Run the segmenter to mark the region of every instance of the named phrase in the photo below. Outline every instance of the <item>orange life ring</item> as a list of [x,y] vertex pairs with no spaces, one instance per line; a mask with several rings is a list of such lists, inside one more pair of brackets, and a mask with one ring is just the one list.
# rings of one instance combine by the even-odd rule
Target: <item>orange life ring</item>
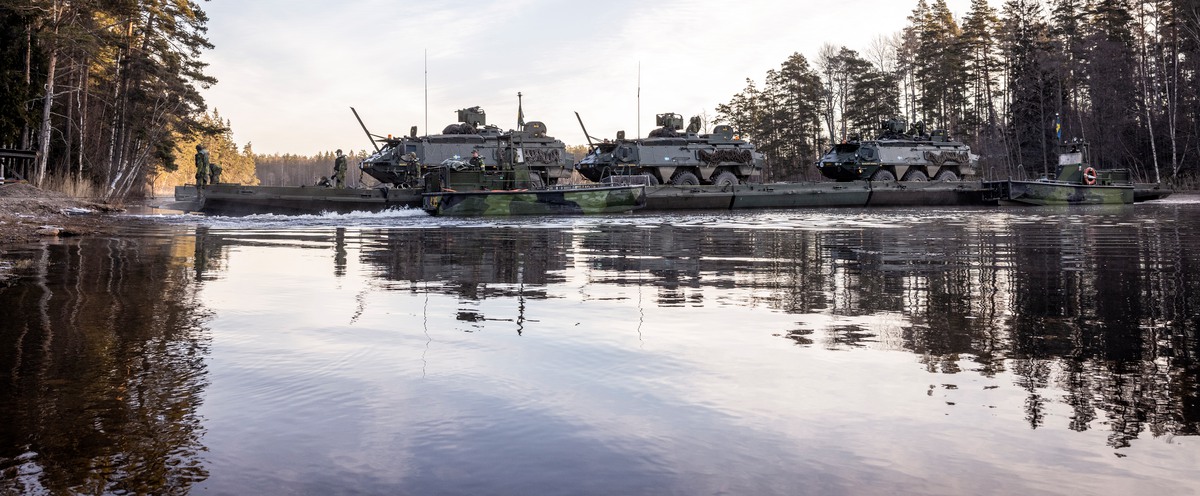
[[1096,184],[1097,177],[1097,173],[1095,169],[1091,167],[1086,167],[1083,172],[1083,180],[1086,185],[1092,185]]

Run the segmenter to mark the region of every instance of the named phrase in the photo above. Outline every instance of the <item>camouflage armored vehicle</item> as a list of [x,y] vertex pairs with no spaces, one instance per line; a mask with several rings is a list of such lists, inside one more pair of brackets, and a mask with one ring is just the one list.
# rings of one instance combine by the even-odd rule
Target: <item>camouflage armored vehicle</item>
[[476,150],[487,164],[494,166],[508,163],[526,164],[532,172],[530,182],[533,187],[555,183],[561,178],[570,176],[572,169],[562,141],[546,135],[546,126],[540,121],[518,122],[522,129],[502,131],[496,126],[486,124],[486,113],[478,107],[458,110],[458,123],[447,126],[441,134],[417,136],[415,125],[408,136],[379,139],[384,145],[360,164],[361,170],[382,183],[400,187],[420,187],[423,176],[429,167],[439,165],[447,160],[467,159]]
[[870,180],[875,181],[887,181],[899,178],[903,181],[927,181],[931,178],[935,180],[955,181],[975,174],[977,158],[965,144],[951,140],[945,131],[936,130],[930,135],[925,135],[923,123],[906,132],[906,122],[902,119],[890,119],[881,123],[881,134],[874,140],[853,140],[835,145],[816,164],[824,176],[839,181]]
[[589,136],[590,151],[575,167],[588,180],[597,181],[609,176],[642,176],[649,185],[668,183],[679,185],[697,185],[702,184],[735,185],[745,181],[763,168],[763,155],[755,150],[754,145],[738,137],[729,125],[717,125],[711,134],[699,134],[700,120],[694,116],[687,129],[683,133],[683,119],[679,114],[669,113],[656,115],[656,125],[661,126],[650,133],[648,138],[627,140],[623,131],[617,133],[616,140],[592,143]]

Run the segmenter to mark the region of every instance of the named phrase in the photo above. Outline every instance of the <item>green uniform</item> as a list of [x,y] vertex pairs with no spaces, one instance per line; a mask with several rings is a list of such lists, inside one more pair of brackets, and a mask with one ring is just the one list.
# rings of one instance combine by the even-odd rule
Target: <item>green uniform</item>
[[204,187],[208,181],[210,172],[209,163],[209,152],[205,149],[200,149],[195,153],[196,176],[196,184],[198,188]]
[[211,184],[218,184],[220,181],[220,177],[222,172],[222,168],[217,163],[213,163],[209,165],[210,171]]
[[486,165],[483,158],[479,156],[472,156],[468,162],[471,166],[478,167],[480,171],[486,170]]
[[346,159],[344,155],[338,155],[335,160],[334,170],[336,178],[336,188],[345,188],[345,176],[347,165]]

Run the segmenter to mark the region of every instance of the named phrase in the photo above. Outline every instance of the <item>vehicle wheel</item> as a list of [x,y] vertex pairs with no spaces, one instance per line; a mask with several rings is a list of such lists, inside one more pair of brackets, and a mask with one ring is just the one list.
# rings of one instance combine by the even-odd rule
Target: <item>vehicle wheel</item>
[[683,171],[675,173],[671,180],[671,184],[676,185],[699,185],[700,182],[696,175],[689,171]]
[[722,171],[713,178],[712,183],[715,185],[724,187],[729,186],[735,186],[739,184],[739,180],[734,173],[727,171]]
[[541,175],[535,172],[531,172],[529,178],[528,185],[528,189],[532,189],[536,190],[545,188],[545,182],[541,176]]
[[940,181],[957,181],[960,179],[955,172],[947,169],[943,169],[935,176],[935,180]]
[[902,180],[904,181],[917,182],[924,182],[928,181],[928,176],[923,172],[919,170],[914,169],[907,172]]
[[885,169],[880,169],[872,175],[870,181],[894,181],[895,177],[893,173]]
[[649,172],[643,172],[642,175],[645,179],[646,185],[651,186],[657,186],[661,184],[658,178],[653,173]]

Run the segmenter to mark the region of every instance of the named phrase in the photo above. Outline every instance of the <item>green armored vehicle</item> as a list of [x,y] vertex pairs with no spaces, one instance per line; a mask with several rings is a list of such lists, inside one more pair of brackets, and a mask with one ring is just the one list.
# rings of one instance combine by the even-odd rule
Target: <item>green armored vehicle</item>
[[513,163],[527,165],[531,172],[530,185],[535,188],[547,184],[553,184],[560,179],[571,175],[572,169],[563,142],[546,134],[546,126],[540,121],[519,122],[520,130],[501,131],[497,126],[486,124],[486,113],[478,107],[458,110],[458,123],[447,126],[441,134],[417,136],[415,126],[408,136],[378,139],[384,145],[360,164],[361,170],[382,183],[403,188],[419,188],[422,184],[422,178],[429,167],[440,165],[447,160],[464,160],[476,150],[487,164]]
[[648,185],[668,183],[678,185],[714,184],[719,185],[737,185],[763,169],[764,156],[756,150],[753,144],[739,138],[729,125],[717,125],[711,134],[699,134],[700,120],[694,116],[685,132],[680,114],[669,113],[656,115],[656,125],[661,126],[642,139],[626,139],[623,130],[617,133],[616,140],[592,143],[589,136],[590,151],[575,167],[588,180],[597,181],[612,176],[641,176]]
[[952,140],[945,131],[935,130],[929,135],[925,134],[924,125],[919,123],[906,133],[906,122],[902,119],[889,119],[881,123],[881,134],[874,140],[853,140],[835,145],[816,163],[823,176],[839,181],[869,180],[876,181],[891,181],[899,178],[903,181],[927,181],[931,178],[935,180],[955,181],[975,174],[977,158],[966,144]]

